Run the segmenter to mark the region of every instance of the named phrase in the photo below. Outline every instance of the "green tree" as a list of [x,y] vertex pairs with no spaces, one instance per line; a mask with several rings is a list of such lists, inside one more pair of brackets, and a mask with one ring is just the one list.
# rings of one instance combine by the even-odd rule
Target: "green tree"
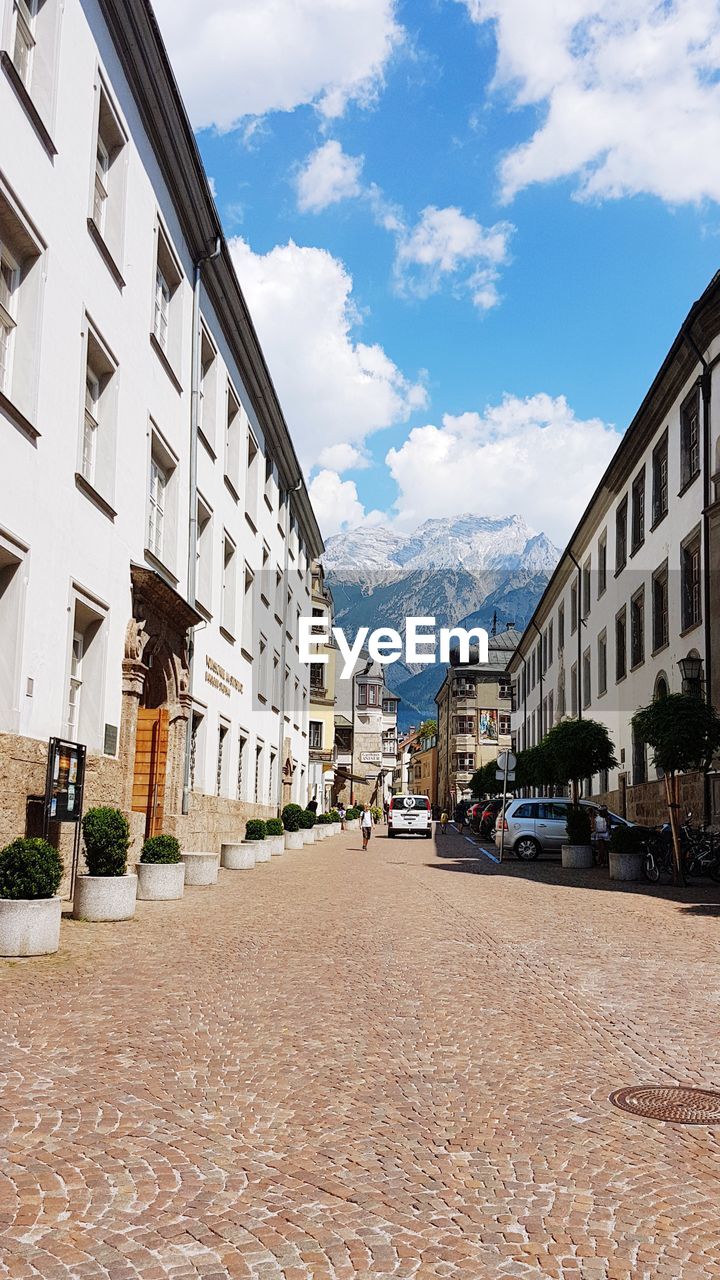
[[654,765],[663,771],[666,797],[673,839],[673,878],[676,885],[684,885],[684,877],[678,818],[679,802],[679,774],[691,771],[706,771],[720,748],[720,718],[714,708],[696,695],[678,693],[665,696],[636,712],[632,720],[634,734],[650,746]]
[[432,718],[428,718],[420,724],[418,731],[418,738],[422,740],[427,737],[432,737],[437,735],[437,721]]
[[580,780],[590,778],[601,772],[617,767],[618,763],[614,751],[614,746],[605,725],[592,719],[563,719],[551,729],[543,741],[543,749],[547,754],[557,781],[561,783],[570,782],[573,807],[578,807]]
[[555,786],[558,781],[553,761],[548,754],[543,740],[540,744],[522,751],[517,755],[515,790],[525,791],[534,787],[543,789]]
[[470,781],[470,788],[473,798],[477,800],[498,794],[501,786],[496,777],[497,766],[494,760],[475,771]]

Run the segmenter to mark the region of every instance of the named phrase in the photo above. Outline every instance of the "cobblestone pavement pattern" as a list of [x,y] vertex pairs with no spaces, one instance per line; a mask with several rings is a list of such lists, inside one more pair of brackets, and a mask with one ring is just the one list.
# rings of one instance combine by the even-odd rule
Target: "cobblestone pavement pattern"
[[720,1275],[720,1129],[688,1128],[630,1117],[608,1105],[611,1089],[637,1083],[720,1085],[718,909],[698,895],[635,888],[610,892],[605,872],[565,873],[553,865],[495,867],[453,832],[430,841],[388,840],[379,832],[365,856],[354,832],[245,872],[223,872],[215,889],[188,891],[183,903],[140,904],[134,922],[101,926],[65,920],[58,957],[0,965],[0,1276],[55,1280],[253,1277],[261,1280],[389,1277],[554,1280],[709,1280]]

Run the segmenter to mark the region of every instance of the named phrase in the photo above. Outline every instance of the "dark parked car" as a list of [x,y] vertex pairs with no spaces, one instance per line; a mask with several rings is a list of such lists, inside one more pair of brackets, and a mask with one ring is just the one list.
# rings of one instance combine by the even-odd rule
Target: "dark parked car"
[[502,808],[503,803],[501,798],[494,798],[486,803],[482,812],[479,825],[479,831],[481,836],[486,839],[490,839],[495,829],[496,819]]

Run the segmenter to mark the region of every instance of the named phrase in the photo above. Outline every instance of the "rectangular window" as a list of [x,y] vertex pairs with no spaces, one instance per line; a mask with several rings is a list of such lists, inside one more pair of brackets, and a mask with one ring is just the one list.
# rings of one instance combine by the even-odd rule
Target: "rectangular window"
[[698,624],[702,617],[701,593],[700,540],[699,532],[682,545],[681,553],[682,627],[684,631]]
[[323,727],[322,722],[310,720],[309,725],[309,745],[310,749],[321,750],[323,745]]
[[101,82],[97,87],[98,101],[93,160],[92,185],[89,217],[94,238],[99,237],[104,257],[110,256],[110,266],[119,272],[123,254],[127,154],[127,135],[105,87]]
[[158,224],[154,284],[152,337],[157,348],[167,360],[175,379],[181,366],[182,344],[182,272],[163,228]]
[[257,527],[258,480],[259,464],[259,447],[252,433],[248,430],[247,443],[247,462],[245,504],[245,514],[253,529]]
[[228,754],[227,750],[229,735],[229,727],[225,722],[220,722],[219,729],[216,765],[215,792],[217,796],[225,795],[227,791],[227,780]]
[[645,536],[645,469],[643,468],[633,482],[632,489],[632,549],[633,553],[643,544]]
[[627,629],[626,608],[625,607],[616,615],[615,627],[616,649],[616,682],[621,680],[627,675]]
[[583,672],[583,684],[582,691],[583,707],[587,708],[590,704],[592,695],[591,690],[591,652],[589,648],[583,654],[582,668]]
[[598,696],[600,696],[606,692],[607,688],[607,633],[605,629],[598,635],[597,642],[597,674]]
[[653,493],[652,497],[653,511],[652,517],[654,526],[660,522],[668,512],[668,495],[669,491],[668,478],[668,433],[666,432],[662,439],[654,449],[652,459]]
[[198,773],[198,758],[202,761],[202,739],[204,735],[205,718],[200,711],[193,709],[191,721],[190,768],[190,789],[195,790]]
[[36,45],[35,32],[37,9],[37,0],[14,0],[12,20],[13,24],[12,39],[12,61],[25,88],[30,92],[32,87],[34,54]]
[[245,779],[247,764],[246,758],[247,754],[248,739],[247,734],[240,730],[239,736],[238,759],[238,763],[236,785],[236,794],[238,799],[245,799],[245,787],[246,783]]
[[15,313],[16,292],[19,281],[19,268],[9,249],[0,242],[0,391],[9,393],[11,369],[13,337],[16,326]]
[[257,698],[263,702],[267,702],[267,669],[268,653],[267,640],[265,636],[260,635],[258,645],[257,682]]
[[631,668],[635,668],[643,662],[645,657],[645,595],[643,586],[633,597],[631,601]]
[[605,530],[600,537],[598,544],[598,598],[602,597],[607,587],[607,531]]
[[565,610],[564,605],[560,605],[558,611],[558,648],[559,652],[563,652],[565,641]]
[[164,518],[165,510],[165,493],[168,482],[168,473],[154,454],[150,466],[149,501],[148,530],[148,548],[158,559],[162,560],[163,554]]
[[571,669],[571,713],[572,717],[577,717],[578,713],[578,668],[575,662]]
[[255,803],[259,803],[262,792],[261,788],[262,770],[262,766],[263,744],[257,744],[255,751],[255,765],[254,774],[253,797]]
[[213,522],[211,510],[202,497],[198,496],[197,505],[197,553],[196,602],[202,606],[207,614],[211,614],[212,610],[213,533]]
[[700,469],[699,394],[699,393],[696,389],[685,403],[681,410],[681,490],[693,481],[699,473]]
[[245,653],[249,655],[253,654],[254,642],[255,586],[253,573],[246,562],[244,572],[242,618],[242,647]]
[[160,265],[156,266],[154,316],[154,333],[163,351],[167,353],[171,292],[170,285]]
[[475,734],[475,721],[474,717],[464,716],[458,716],[454,718],[454,732],[457,734]]
[[616,574],[622,571],[627,561],[627,533],[628,501],[626,496],[620,504],[616,513],[616,546],[615,569]]
[[590,614],[591,604],[591,561],[589,558],[583,566],[582,575],[582,615],[584,619]]
[[69,740],[86,743],[89,751],[102,749],[105,719],[103,702],[105,677],[105,625],[106,615],[103,609],[84,595],[76,594],[72,611],[72,626],[66,688],[65,732]]
[[667,561],[653,574],[652,585],[652,643],[654,652],[664,648],[669,642],[668,584],[669,584],[668,566]]
[[105,345],[86,317],[87,333],[85,352],[85,372],[79,466],[79,474],[95,491],[108,501],[113,498],[115,482],[116,428],[117,394],[116,363]]
[[511,732],[511,718],[509,714],[500,712],[498,718],[499,732],[500,736],[508,736]]
[[223,541],[222,605],[221,610],[221,624],[226,633],[234,638],[235,633],[236,611],[236,547],[231,538],[225,533]]
[[310,686],[311,694],[324,694],[326,689],[326,664],[317,662],[310,663]]
[[578,586],[577,581],[573,581],[571,586],[570,607],[570,612],[571,634],[575,633],[579,624],[578,611]]
[[240,491],[240,476],[243,421],[238,398],[228,381],[227,385],[226,402],[225,457],[225,475],[231,486],[233,493],[237,497]]
[[217,381],[217,352],[203,324],[201,328],[199,385],[198,392],[198,430],[206,443],[213,451],[215,444],[216,387]]
[[10,192],[5,187],[0,174],[0,390],[31,424],[36,410],[36,396],[41,332],[44,246],[37,241],[36,234]]
[[147,521],[147,550],[172,571],[175,566],[177,534],[177,498],[175,477],[177,461],[154,426],[151,432],[151,452],[149,470]]
[[547,633],[548,665],[548,667],[552,666],[554,659],[554,625],[552,621],[550,621]]

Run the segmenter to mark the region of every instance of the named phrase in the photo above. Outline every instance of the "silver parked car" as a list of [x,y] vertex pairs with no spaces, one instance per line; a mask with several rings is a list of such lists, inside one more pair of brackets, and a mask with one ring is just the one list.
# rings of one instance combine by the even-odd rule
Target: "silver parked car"
[[[496,848],[500,846],[502,836],[501,823],[505,823],[504,848],[523,860],[533,860],[542,852],[559,852],[562,845],[567,842],[567,812],[571,802],[567,797],[539,797],[512,800],[507,803],[504,813],[498,815],[495,831]],[[632,826],[630,822],[620,816],[608,811],[610,829],[615,825]],[[593,819],[600,806],[590,801],[580,801],[581,805],[589,809]]]

